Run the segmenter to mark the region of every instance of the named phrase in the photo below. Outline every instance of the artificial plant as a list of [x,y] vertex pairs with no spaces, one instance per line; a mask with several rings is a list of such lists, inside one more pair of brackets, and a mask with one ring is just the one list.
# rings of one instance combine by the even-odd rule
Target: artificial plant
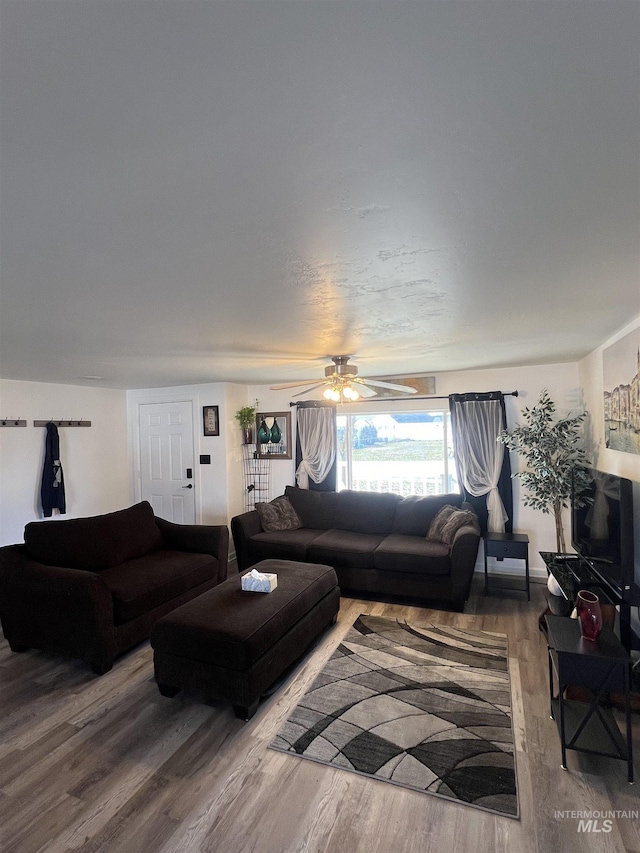
[[527,466],[526,470],[517,472],[513,477],[519,477],[525,489],[523,504],[540,510],[544,513],[554,513],[557,551],[562,554],[566,551],[562,514],[572,496],[579,506],[587,503],[582,497],[589,478],[587,472],[588,461],[582,446],[582,425],[587,415],[586,411],[574,416],[555,420],[556,406],[544,388],[536,405],[531,408],[526,407],[522,413],[526,424],[518,426],[512,431],[503,430],[497,440],[523,457]]
[[241,408],[236,412],[235,417],[238,421],[242,429],[247,429],[253,427],[255,420],[256,411],[259,404],[258,398],[257,400],[256,398],[254,406],[246,406]]

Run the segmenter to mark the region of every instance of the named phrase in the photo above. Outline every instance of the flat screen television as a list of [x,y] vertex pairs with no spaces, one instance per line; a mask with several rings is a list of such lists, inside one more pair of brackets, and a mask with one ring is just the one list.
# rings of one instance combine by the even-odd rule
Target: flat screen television
[[622,601],[629,599],[634,580],[633,486],[630,480],[589,468],[589,481],[587,490],[582,495],[588,502],[580,507],[574,496],[571,508],[572,546],[597,576],[617,594]]

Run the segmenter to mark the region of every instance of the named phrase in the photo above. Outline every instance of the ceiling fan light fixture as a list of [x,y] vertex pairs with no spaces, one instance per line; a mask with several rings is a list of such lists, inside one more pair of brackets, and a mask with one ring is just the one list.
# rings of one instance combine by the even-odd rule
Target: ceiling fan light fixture
[[279,390],[308,385],[312,386],[294,396],[308,393],[324,386],[323,397],[336,403],[353,402],[363,397],[371,397],[381,393],[375,389],[382,388],[404,394],[417,394],[417,389],[408,385],[389,382],[381,379],[367,379],[358,377],[358,368],[354,365],[349,363],[350,356],[332,356],[332,366],[327,366],[324,371],[325,379],[319,382],[311,380],[292,382],[271,386],[271,390]]
[[324,398],[335,402],[354,401],[360,398],[360,393],[352,386],[348,380],[345,380],[341,377],[336,377],[328,387],[324,390],[323,394]]
[[353,401],[357,400],[360,396],[358,392],[348,384],[343,388],[343,394],[346,399]]
[[335,402],[339,401],[341,397],[339,389],[333,385],[323,391],[323,396],[327,399]]

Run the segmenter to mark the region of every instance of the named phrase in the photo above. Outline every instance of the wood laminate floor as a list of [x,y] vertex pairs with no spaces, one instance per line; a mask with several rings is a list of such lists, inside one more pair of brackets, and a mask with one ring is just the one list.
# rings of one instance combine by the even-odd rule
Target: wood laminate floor
[[[67,853],[71,851],[121,853],[187,853],[194,851],[225,853],[425,853],[432,851],[492,851],[513,853],[640,851],[640,786],[627,785],[625,763],[569,753],[569,771],[562,771],[556,725],[549,717],[546,644],[537,627],[544,587],[533,583],[530,605],[522,594],[506,593],[483,597],[478,579],[464,614],[343,598],[337,625],[330,629],[250,722],[237,721],[229,707],[185,692],[172,699],[161,698],[153,679],[152,651],[146,642],[120,658],[110,673],[95,677],[86,665],[35,652],[12,654],[4,640],[0,642],[0,848],[3,853]],[[521,819],[509,819],[269,750],[267,745],[360,612],[407,619],[418,624],[447,624],[506,633],[509,643]],[[640,756],[640,714],[633,717],[635,754]],[[613,810],[617,815],[580,826],[580,819]]]

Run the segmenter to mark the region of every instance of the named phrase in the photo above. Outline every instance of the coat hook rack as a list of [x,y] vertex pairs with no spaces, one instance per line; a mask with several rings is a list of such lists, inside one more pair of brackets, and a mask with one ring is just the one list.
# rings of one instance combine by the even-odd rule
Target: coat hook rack
[[47,420],[34,420],[33,423],[34,427],[45,427],[48,423],[52,423],[59,427],[91,427],[92,424],[90,420],[66,419],[62,419],[60,420],[51,418]]
[[0,427],[26,427],[27,423],[25,419],[19,419],[3,418],[0,422]]

